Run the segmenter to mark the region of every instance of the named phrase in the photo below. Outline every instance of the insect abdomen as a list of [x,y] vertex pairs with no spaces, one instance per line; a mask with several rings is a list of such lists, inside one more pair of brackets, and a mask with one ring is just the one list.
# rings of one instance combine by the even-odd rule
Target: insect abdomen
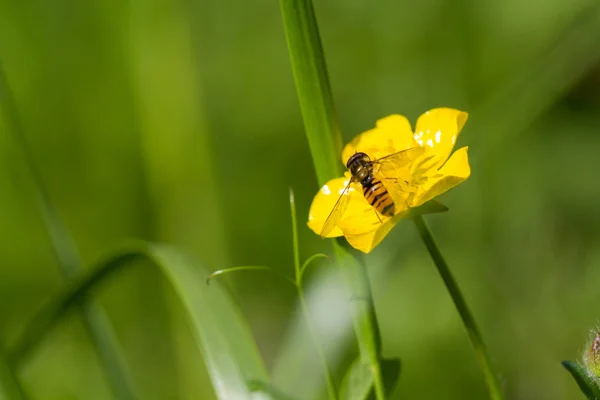
[[367,201],[381,214],[387,216],[393,216],[395,207],[392,199],[387,190],[381,181],[377,179],[373,179],[367,184],[363,184],[363,193]]

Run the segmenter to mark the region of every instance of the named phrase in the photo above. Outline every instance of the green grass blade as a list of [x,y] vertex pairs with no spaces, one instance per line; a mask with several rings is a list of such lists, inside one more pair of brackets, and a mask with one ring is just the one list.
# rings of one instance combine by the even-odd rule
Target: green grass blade
[[569,361],[564,361],[560,364],[570,373],[576,382],[582,392],[588,399],[592,400],[596,400],[600,399],[600,387],[596,381],[591,377],[584,367],[576,363]]
[[[67,228],[51,200],[28,144],[24,131],[21,126],[17,105],[8,84],[1,62],[0,63],[0,109],[4,114],[24,158],[25,163],[30,172],[37,198],[40,213],[63,276],[68,278],[84,269],[74,242]],[[91,337],[103,366],[113,393],[119,399],[126,400],[139,398],[137,390],[134,386],[123,355],[109,320],[101,307],[93,302],[82,305],[82,312],[85,326]]]
[[26,358],[41,342],[47,332],[72,309],[88,299],[91,291],[116,274],[140,260],[148,260],[158,267],[175,290],[188,314],[195,338],[202,353],[216,394],[219,399],[251,399],[251,389],[247,382],[253,380],[268,381],[268,377],[249,329],[231,300],[217,281],[207,285],[205,281],[210,272],[173,249],[164,245],[150,245],[142,243],[117,252],[84,274],[69,282],[65,289],[49,302],[47,306],[41,310],[26,329],[11,353],[10,359],[15,361]]
[[296,286],[296,282],[288,276],[268,266],[255,265],[253,266],[238,266],[217,270],[211,273],[206,279],[206,283],[209,284],[212,280],[218,276],[226,275],[232,273],[237,273],[247,271],[264,271],[269,272],[283,279],[294,286]]
[[302,265],[299,270],[298,279],[297,277],[298,282],[298,286],[302,287],[302,283],[303,281],[304,275],[309,266],[315,261],[319,259],[325,259],[330,260],[329,256],[325,254],[319,253],[317,253],[308,258]]
[[318,180],[320,185],[325,184],[327,180],[341,175],[341,163],[340,158],[342,142],[334,107],[333,96],[331,90],[313,5],[311,0],[281,0],[280,3],[291,62],[305,128]]

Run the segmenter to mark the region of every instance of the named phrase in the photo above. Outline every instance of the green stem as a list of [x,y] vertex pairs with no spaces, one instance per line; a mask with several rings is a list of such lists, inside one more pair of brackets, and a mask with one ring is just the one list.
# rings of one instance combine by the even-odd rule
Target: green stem
[[[333,377],[333,374],[329,365],[325,354],[314,330],[305,298],[302,284],[303,272],[308,262],[301,266],[299,252],[299,243],[297,231],[297,219],[294,195],[292,189],[290,189],[290,207],[292,223],[293,241],[294,263],[297,291],[303,314],[306,321],[308,331],[315,346],[319,357],[321,361],[327,385],[328,396],[330,400],[337,400],[337,391]],[[309,261],[313,259],[312,256]]]
[[319,184],[323,185],[330,179],[341,176],[340,152],[342,145],[341,135],[339,129],[323,51],[313,6],[312,0],[280,0],[281,9],[292,67],[305,128]]
[[[312,0],[280,0],[281,10],[296,87],[306,133],[319,184],[323,185],[330,179],[342,176],[340,156],[342,141],[334,106],[334,102]],[[338,263],[352,292],[352,297],[365,301],[352,301],[354,327],[361,354],[361,359],[368,363],[372,372],[377,400],[385,400],[380,366],[381,354],[380,337],[371,294],[368,288],[365,266],[361,264],[334,241],[334,249]]]
[[289,194],[290,209],[292,224],[292,232],[294,261],[295,279],[296,283],[301,290],[302,286],[302,275],[303,267],[300,262],[299,247],[299,242],[297,230],[297,216],[295,204],[295,198],[292,190],[290,187]]
[[[20,122],[16,102],[8,85],[4,71],[0,61],[0,111],[4,112],[8,124],[21,151],[26,165],[30,172],[35,189],[40,213],[63,276],[69,278],[85,270],[72,237],[51,200],[36,164]],[[82,306],[85,325],[92,339],[104,368],[107,378],[116,397],[121,400],[138,398],[125,364],[124,358],[109,320],[104,311],[96,302],[90,301]],[[23,360],[8,360],[16,364],[10,367],[18,368]]]
[[361,361],[368,366],[372,373],[375,395],[377,400],[385,400],[385,392],[381,368],[381,335],[374,307],[373,299],[366,267],[363,263],[359,262],[359,257],[351,255],[347,245],[334,241],[334,247],[335,253],[343,275],[351,291],[353,322],[358,342]]
[[495,372],[489,354],[478,329],[474,318],[468,307],[458,286],[431,233],[422,216],[416,216],[413,220],[420,235],[429,252],[446,287],[459,313],[485,377],[491,399],[496,400],[502,400],[504,396],[498,376]]

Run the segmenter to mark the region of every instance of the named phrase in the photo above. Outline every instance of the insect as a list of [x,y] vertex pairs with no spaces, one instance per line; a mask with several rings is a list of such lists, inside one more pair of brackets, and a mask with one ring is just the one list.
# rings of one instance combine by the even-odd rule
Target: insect
[[407,167],[414,158],[420,155],[424,150],[420,147],[414,147],[381,158],[372,160],[365,152],[357,152],[348,159],[346,166],[352,176],[340,196],[323,226],[320,236],[324,237],[335,227],[346,210],[351,198],[349,191],[352,186],[360,184],[364,197],[372,207],[366,212],[375,211],[380,222],[382,222],[380,214],[386,217],[394,216],[401,199],[396,195],[397,191],[392,189],[392,195],[388,189],[394,185],[401,186],[408,183],[398,177],[398,170]]

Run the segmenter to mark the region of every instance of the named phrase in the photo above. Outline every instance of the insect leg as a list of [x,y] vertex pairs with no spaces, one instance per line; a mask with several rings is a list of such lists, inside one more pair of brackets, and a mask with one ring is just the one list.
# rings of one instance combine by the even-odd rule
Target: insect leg
[[[376,215],[379,221],[379,224],[383,224],[383,222],[380,216],[378,211],[377,210],[373,208],[372,211],[373,209],[373,211]],[[377,225],[377,223],[373,222],[373,225]]]

